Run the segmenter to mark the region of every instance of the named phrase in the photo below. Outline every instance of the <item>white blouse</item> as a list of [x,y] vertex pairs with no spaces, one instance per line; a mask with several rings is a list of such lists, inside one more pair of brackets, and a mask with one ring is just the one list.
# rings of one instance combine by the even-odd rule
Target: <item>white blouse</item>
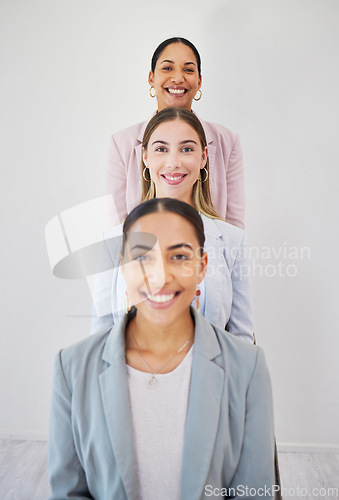
[[158,500],[162,498],[169,500],[178,500],[181,496],[181,477],[184,436],[192,366],[193,346],[180,364],[171,372],[164,374],[155,374],[156,384],[152,388],[148,385],[151,375],[133,368],[127,365],[128,382],[136,456],[138,490],[137,495],[138,500]]

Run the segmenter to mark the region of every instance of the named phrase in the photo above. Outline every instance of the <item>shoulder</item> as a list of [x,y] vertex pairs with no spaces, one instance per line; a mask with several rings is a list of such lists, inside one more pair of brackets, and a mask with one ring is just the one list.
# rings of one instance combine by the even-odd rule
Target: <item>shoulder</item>
[[218,340],[221,350],[221,354],[224,359],[227,359],[227,363],[234,368],[237,367],[242,370],[246,368],[249,373],[251,373],[257,361],[258,357],[263,357],[263,352],[260,347],[237,337],[224,330],[212,325],[212,327]]
[[107,332],[92,335],[77,343],[62,349],[55,358],[55,372],[58,378],[65,379],[70,390],[77,384],[82,384],[86,385],[86,381],[102,371],[108,365],[103,361],[102,356],[110,331],[109,329]]
[[144,121],[133,125],[114,133],[111,137],[112,141],[113,141],[118,145],[126,143],[126,142],[130,144],[137,145],[142,137],[146,126],[148,121]]
[[117,236],[121,236],[123,233],[123,222],[120,223],[107,230],[103,233],[103,236],[104,240]]
[[223,368],[230,384],[240,390],[240,386],[247,387],[254,384],[264,391],[270,388],[270,378],[263,349],[259,346],[253,344],[237,337],[224,330],[222,330],[213,325],[213,328],[218,339],[221,351],[220,356],[214,361]]
[[[96,382],[105,369],[117,361],[125,363],[125,329],[128,318],[125,314],[114,326],[101,333],[97,333],[61,350],[56,358],[55,366],[56,372],[60,378],[64,378],[67,382],[69,388],[81,387],[85,388]],[[135,314],[132,310],[130,314]]]
[[220,219],[214,219],[201,214],[201,217],[203,221],[206,238],[208,236],[213,236],[220,237],[224,240],[226,244],[234,246],[241,246],[246,239],[245,232],[241,229]]
[[219,328],[209,323],[207,319],[194,311],[196,327],[196,332],[199,336],[197,340],[198,345],[197,349],[200,355],[208,357],[224,370],[226,378],[233,380],[239,386],[248,386],[255,372],[261,365],[266,367],[264,355],[261,348],[235,336],[226,331]]
[[206,134],[208,142],[214,141],[221,142],[234,145],[238,141],[239,137],[237,133],[234,132],[222,125],[203,120],[200,120],[202,124]]

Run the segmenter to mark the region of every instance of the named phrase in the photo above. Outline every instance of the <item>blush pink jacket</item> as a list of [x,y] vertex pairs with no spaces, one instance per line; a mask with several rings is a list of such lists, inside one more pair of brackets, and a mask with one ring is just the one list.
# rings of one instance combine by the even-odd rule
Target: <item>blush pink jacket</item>
[[[209,163],[209,178],[212,201],[215,209],[226,221],[243,229],[244,225],[245,205],[244,182],[244,173],[242,155],[239,136],[222,126],[201,120],[207,140]],[[112,135],[110,141],[107,174],[107,180],[108,192],[112,194],[116,211],[113,222],[116,224],[122,221],[133,208],[140,203],[141,195],[141,170],[142,140],[147,121],[129,127]]]

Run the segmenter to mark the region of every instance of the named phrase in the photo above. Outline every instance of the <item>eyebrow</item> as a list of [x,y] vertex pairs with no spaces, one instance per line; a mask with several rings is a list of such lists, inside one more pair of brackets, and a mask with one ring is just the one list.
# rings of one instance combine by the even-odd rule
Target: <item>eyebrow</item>
[[[174,60],[164,60],[159,64],[166,63],[172,63],[173,65],[174,61]],[[192,61],[187,61],[189,62],[185,62],[184,65],[192,65],[197,66],[195,65],[197,64]]]
[[174,250],[180,248],[187,248],[193,251],[193,247],[188,243],[178,243],[180,244],[173,245],[169,247],[168,246],[168,250]]
[[[179,143],[181,145],[189,143],[193,143],[197,145],[199,144],[195,141],[191,139],[186,139],[188,140],[184,140]],[[156,140],[150,145],[154,146],[152,145],[159,143],[164,145],[168,145],[169,143],[165,141],[161,140]]]
[[[180,248],[187,248],[193,251],[193,247],[188,243],[179,243],[168,247],[167,250],[174,250]],[[154,247],[150,247],[145,245],[139,244],[135,245],[129,250],[132,251],[138,249],[142,250],[149,251],[153,250]]]
[[138,249],[148,251],[152,250],[153,247],[148,247],[150,246],[139,244],[134,245],[131,249],[130,247],[130,251],[132,251],[136,249]]

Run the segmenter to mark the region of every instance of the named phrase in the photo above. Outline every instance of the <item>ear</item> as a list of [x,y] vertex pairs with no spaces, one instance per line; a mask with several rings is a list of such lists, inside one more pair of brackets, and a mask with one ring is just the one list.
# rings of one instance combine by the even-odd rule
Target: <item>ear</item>
[[153,85],[154,87],[154,75],[153,71],[150,71],[149,74],[148,78],[148,82],[152,88]]
[[202,83],[202,76],[200,76],[199,78],[198,91],[201,87]]
[[142,156],[144,165],[147,166],[147,148],[146,150],[143,146],[142,151]]
[[206,146],[203,151],[202,154],[201,160],[201,164],[200,169],[202,169],[206,166],[208,155],[208,150],[207,146]]
[[200,284],[204,278],[206,274],[207,271],[208,257],[206,252],[204,252],[202,256],[199,264],[198,273],[198,284]]

